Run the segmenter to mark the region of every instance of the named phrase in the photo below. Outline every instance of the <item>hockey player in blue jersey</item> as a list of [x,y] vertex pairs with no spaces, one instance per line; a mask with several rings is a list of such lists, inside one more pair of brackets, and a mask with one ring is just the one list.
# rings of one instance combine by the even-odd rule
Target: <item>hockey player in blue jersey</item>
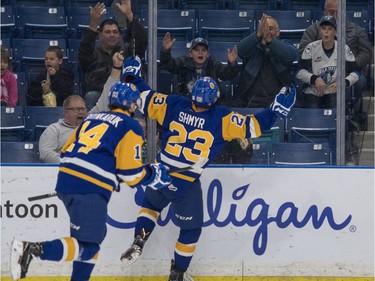
[[[126,265],[132,264],[141,254],[144,245],[154,229],[161,211],[170,203],[180,230],[179,236],[175,246],[174,256],[168,281],[180,281],[193,280],[186,272],[189,266],[202,230],[203,220],[203,204],[201,184],[199,179],[204,169],[218,154],[227,142],[235,138],[255,138],[260,136],[262,131],[269,130],[274,123],[277,115],[286,116],[295,102],[296,92],[294,87],[283,87],[270,107],[257,114],[244,116],[234,112],[229,109],[215,104],[219,94],[218,87],[215,81],[209,77],[203,77],[197,80],[192,89],[192,100],[182,96],[161,94],[153,90],[143,82],[140,76],[141,65],[139,58],[127,58],[124,63],[124,72],[121,79],[135,84],[141,93],[141,104],[140,111],[152,119],[156,119],[161,127],[161,151],[157,156],[157,162],[161,163],[171,169],[181,168],[193,165],[199,161],[205,164],[200,167],[177,173],[171,173],[172,184],[167,187],[155,190],[146,186],[145,195],[136,224],[134,240],[130,248],[122,254],[121,259]],[[207,160],[202,162],[201,158]]]
[[166,168],[163,164],[142,165],[142,158],[143,130],[137,121],[131,118],[139,102],[139,92],[134,84],[118,82],[111,88],[108,98],[110,111],[89,114],[87,117],[71,136],[62,149],[61,158],[56,188],[58,197],[64,204],[70,219],[70,237],[41,242],[13,241],[11,247],[11,261],[10,270],[12,279],[25,278],[30,263],[34,256],[42,260],[57,261],[73,261],[73,268],[70,281],[85,281],[89,280],[100,250],[100,246],[106,235],[107,206],[113,191],[117,190],[120,182],[124,182],[131,187],[139,185],[151,188],[161,188],[172,183]]

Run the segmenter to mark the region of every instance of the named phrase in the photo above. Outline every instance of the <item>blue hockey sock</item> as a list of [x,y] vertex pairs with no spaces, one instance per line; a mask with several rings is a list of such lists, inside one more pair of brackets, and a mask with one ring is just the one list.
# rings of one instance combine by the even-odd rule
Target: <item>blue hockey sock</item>
[[192,258],[195,251],[196,245],[199,239],[202,230],[200,227],[199,229],[189,230],[185,230],[181,229],[179,237],[176,243],[174,257],[175,255],[175,268],[181,271],[186,271],[190,264]]
[[87,262],[78,261],[74,261],[73,264],[73,269],[70,281],[87,281],[89,280],[93,269],[95,265]]

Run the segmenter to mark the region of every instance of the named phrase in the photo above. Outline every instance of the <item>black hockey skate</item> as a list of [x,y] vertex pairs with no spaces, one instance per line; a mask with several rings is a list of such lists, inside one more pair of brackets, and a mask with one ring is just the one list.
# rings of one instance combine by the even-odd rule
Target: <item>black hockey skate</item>
[[172,258],[171,265],[171,269],[170,274],[168,280],[169,281],[194,281],[185,271],[181,271],[175,268],[175,262]]
[[29,265],[33,257],[40,257],[43,253],[43,247],[41,243],[37,243],[22,241],[13,240],[11,247],[10,262],[10,271],[12,279],[15,280],[25,278],[28,271]]
[[145,243],[146,243],[148,236],[149,238],[150,233],[146,233],[144,229],[142,229],[141,234],[137,235],[136,236],[130,248],[125,251],[121,256],[120,260],[125,264],[125,267],[129,266],[135,262],[139,257],[142,253],[143,248]]

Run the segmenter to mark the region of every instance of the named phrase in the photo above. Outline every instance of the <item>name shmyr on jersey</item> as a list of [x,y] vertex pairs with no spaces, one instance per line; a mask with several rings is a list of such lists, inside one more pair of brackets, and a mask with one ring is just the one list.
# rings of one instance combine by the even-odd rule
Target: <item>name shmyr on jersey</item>
[[196,116],[194,116],[185,112],[180,112],[179,115],[178,121],[180,121],[180,122],[191,126],[196,127],[200,129],[204,129],[203,128],[205,121],[204,119]]

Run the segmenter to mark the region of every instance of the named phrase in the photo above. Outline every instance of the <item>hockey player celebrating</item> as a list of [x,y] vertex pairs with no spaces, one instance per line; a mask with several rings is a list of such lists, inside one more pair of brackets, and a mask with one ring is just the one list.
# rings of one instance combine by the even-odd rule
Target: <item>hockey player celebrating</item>
[[13,241],[11,247],[11,259],[10,272],[13,279],[25,278],[30,263],[34,256],[42,260],[57,261],[73,261],[73,268],[71,276],[71,281],[85,281],[89,280],[100,250],[100,246],[106,235],[107,206],[113,191],[117,190],[119,182],[124,182],[131,187],[138,185],[145,186],[149,188],[161,188],[172,183],[166,168],[163,164],[142,165],[142,158],[143,130],[137,121],[131,118],[139,101],[140,93],[134,84],[118,82],[111,88],[108,98],[110,111],[89,114],[79,127],[74,132],[62,149],[60,164],[56,188],[58,197],[64,204],[70,219],[70,237],[41,242]]
[[[176,244],[168,281],[184,281],[193,280],[186,272],[189,266],[202,230],[203,220],[203,204],[201,184],[199,179],[204,169],[218,154],[227,142],[235,138],[255,138],[260,136],[262,131],[269,130],[275,122],[277,115],[286,117],[295,102],[296,92],[294,87],[283,87],[270,107],[255,115],[241,115],[232,111],[228,108],[214,104],[219,96],[218,85],[211,77],[203,77],[197,80],[192,89],[192,100],[183,96],[173,95],[164,95],[153,90],[143,82],[140,76],[141,64],[138,57],[125,59],[122,80],[135,84],[141,92],[141,104],[140,111],[151,119],[156,119],[161,127],[161,151],[157,156],[157,161],[172,169],[176,169],[191,166],[192,169],[177,173],[171,173],[172,183],[167,187],[156,190],[146,186],[145,194],[136,224],[134,240],[130,248],[122,254],[121,259],[126,265],[132,264],[141,254],[145,243],[154,229],[158,218],[162,210],[170,203],[180,230],[179,236]],[[195,163],[202,163],[197,167]]]

